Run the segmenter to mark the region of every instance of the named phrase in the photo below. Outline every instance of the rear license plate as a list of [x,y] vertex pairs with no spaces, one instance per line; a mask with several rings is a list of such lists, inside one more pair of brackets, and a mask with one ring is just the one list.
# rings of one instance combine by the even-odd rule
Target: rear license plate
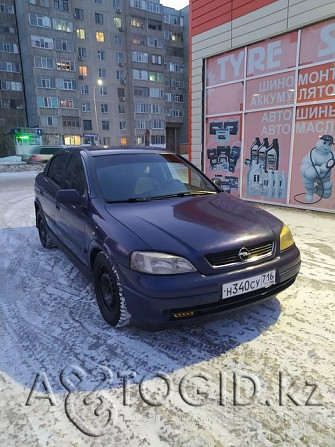
[[275,284],[275,270],[271,270],[271,271],[258,275],[241,280],[228,283],[222,285],[222,299],[226,299],[228,298],[246,293],[252,292],[252,291],[268,287]]

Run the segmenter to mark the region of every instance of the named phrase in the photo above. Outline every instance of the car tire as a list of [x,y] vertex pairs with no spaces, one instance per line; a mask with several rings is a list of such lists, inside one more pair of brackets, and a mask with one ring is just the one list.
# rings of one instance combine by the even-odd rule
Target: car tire
[[46,224],[44,217],[41,211],[37,212],[36,220],[36,224],[38,231],[40,241],[42,246],[47,249],[55,248],[56,246],[52,240],[51,240],[49,231]]
[[93,274],[95,291],[100,311],[103,317],[108,324],[116,328],[122,327],[128,325],[130,317],[127,309],[125,297],[123,295],[118,273],[112,263],[110,262],[105,253],[100,253],[98,254],[94,263]]

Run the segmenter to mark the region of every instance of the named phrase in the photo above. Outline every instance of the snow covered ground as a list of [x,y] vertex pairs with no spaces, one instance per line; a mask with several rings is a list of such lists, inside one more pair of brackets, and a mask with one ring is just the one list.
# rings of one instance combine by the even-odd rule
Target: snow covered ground
[[41,247],[34,224],[33,197],[33,182],[36,172],[0,173],[0,389],[0,445],[9,446],[161,446],[334,446],[335,438],[335,352],[334,312],[335,284],[334,215],[330,215],[272,207],[265,207],[289,224],[302,254],[302,270],[295,284],[276,298],[264,304],[203,325],[151,333],[132,327],[116,330],[106,325],[99,313],[91,284],[67,259],[58,249],[46,250]]

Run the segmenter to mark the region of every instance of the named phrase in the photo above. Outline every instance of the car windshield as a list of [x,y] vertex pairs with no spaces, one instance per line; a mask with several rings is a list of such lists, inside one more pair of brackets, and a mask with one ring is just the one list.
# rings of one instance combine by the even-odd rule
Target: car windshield
[[132,202],[152,200],[158,200],[170,197],[178,196],[182,197],[185,196],[203,194],[213,194],[218,192],[215,186],[203,175],[182,159],[174,154],[166,153],[130,153],[126,154],[113,154],[94,157],[94,161],[98,182],[102,196],[106,202],[120,202],[127,201]]

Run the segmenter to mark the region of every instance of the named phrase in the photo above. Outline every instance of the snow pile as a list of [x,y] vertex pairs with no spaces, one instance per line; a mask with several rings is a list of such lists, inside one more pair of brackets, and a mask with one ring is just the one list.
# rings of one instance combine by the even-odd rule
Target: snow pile
[[10,156],[8,157],[1,157],[0,160],[0,173],[3,172],[11,172],[34,171],[38,171],[43,170],[44,165],[38,164],[28,164],[24,162],[21,161],[21,156]]

